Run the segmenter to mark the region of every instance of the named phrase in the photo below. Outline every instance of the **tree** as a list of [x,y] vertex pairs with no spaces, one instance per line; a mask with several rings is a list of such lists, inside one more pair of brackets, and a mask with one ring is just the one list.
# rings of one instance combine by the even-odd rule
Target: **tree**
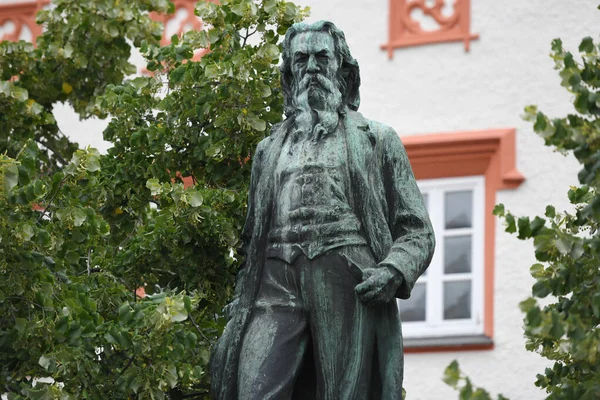
[[[6,392],[9,399],[132,398],[208,398],[208,360],[210,347],[226,323],[220,312],[231,295],[238,263],[236,249],[243,220],[253,149],[284,112],[277,68],[280,38],[291,24],[303,18],[307,11],[283,0],[199,2],[195,11],[211,29],[172,37],[170,45],[160,47],[161,27],[150,19],[149,12],[174,12],[172,3],[165,0],[120,1],[116,0],[54,0],[54,8],[39,13],[38,20],[46,28],[36,47],[26,42],[0,42],[0,361],[0,393]],[[52,113],[54,104],[67,101],[82,118],[111,116],[103,137],[114,145],[105,156],[90,148],[80,149],[60,132]],[[132,47],[140,48],[155,76],[126,78],[136,70],[128,61]],[[192,61],[195,49],[211,48],[198,62]],[[182,178],[191,177],[194,185],[185,189]],[[142,286],[148,294],[143,298],[135,293]],[[42,377],[52,378],[51,383],[33,382]]]
[[[526,106],[524,118],[532,122],[534,131],[545,140],[545,144],[565,154],[573,154],[582,167],[578,175],[580,186],[569,188],[568,197],[575,210],[559,212],[551,205],[547,206],[543,216],[517,218],[501,205],[496,206],[494,213],[504,220],[507,232],[515,234],[522,240],[533,239],[537,263],[531,266],[530,271],[535,280],[532,289],[532,296],[520,303],[524,316],[524,333],[527,340],[526,349],[555,362],[553,366],[537,376],[536,386],[545,389],[549,399],[596,399],[600,397],[600,269],[600,45],[590,37],[585,37],[579,46],[580,58],[565,50],[560,39],[553,40],[551,56],[562,79],[561,85],[574,95],[575,112],[564,118],[551,119],[534,106]],[[492,399],[485,390],[473,388],[471,381],[460,373],[458,365],[455,361],[446,370],[444,381],[460,390],[460,399]],[[537,299],[549,297],[549,304],[541,307]]]

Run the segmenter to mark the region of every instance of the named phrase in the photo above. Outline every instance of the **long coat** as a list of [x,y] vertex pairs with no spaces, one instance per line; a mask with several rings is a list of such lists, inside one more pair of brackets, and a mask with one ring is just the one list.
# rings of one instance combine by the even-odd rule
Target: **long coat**
[[[351,189],[354,212],[361,222],[369,246],[378,264],[392,267],[402,274],[404,279],[396,294],[398,298],[407,299],[417,279],[427,268],[431,260],[435,244],[433,230],[422,197],[418,188],[405,150],[396,132],[391,128],[377,122],[366,119],[359,113],[348,109],[342,120],[345,128]],[[245,263],[238,276],[234,312],[223,333],[213,350],[211,358],[212,388],[213,398],[220,400],[237,400],[237,383],[238,365],[242,342],[250,318],[261,279],[273,202],[275,167],[293,119],[288,119],[273,127],[271,135],[260,142],[254,156],[249,195],[247,220],[242,234]],[[402,347],[390,350],[399,353],[391,358],[401,365],[391,366],[402,371],[403,366]],[[395,398],[386,394],[383,387],[383,392],[377,399]]]

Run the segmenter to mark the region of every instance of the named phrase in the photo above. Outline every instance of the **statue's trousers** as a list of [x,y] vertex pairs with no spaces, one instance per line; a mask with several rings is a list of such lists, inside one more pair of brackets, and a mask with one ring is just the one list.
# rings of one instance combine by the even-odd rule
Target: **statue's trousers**
[[[291,399],[354,400],[367,399],[401,399],[402,375],[402,345],[400,321],[395,301],[382,305],[368,306],[360,302],[353,289],[361,281],[352,272],[343,248],[330,251],[311,260],[301,254],[292,265],[278,259],[267,259],[264,266],[260,287],[249,324],[243,340],[238,373],[238,395],[240,400]],[[368,246],[362,246],[363,258],[367,262],[361,268],[375,266]]]

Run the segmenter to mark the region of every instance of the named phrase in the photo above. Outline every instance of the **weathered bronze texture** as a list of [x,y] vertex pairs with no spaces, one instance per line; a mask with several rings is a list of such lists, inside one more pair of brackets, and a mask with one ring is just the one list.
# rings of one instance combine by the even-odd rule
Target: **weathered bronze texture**
[[417,279],[427,268],[433,254],[435,239],[426,209],[402,143],[392,128],[365,118],[358,112],[360,79],[358,63],[351,55],[343,33],[330,22],[321,21],[311,25],[295,24],[286,33],[281,71],[286,119],[272,128],[271,134],[259,144],[254,156],[246,223],[242,234],[245,263],[238,276],[235,298],[227,309],[230,319],[212,354],[211,366],[213,398],[222,400],[307,399],[401,399],[403,372],[403,352],[400,320],[395,298],[408,298]]

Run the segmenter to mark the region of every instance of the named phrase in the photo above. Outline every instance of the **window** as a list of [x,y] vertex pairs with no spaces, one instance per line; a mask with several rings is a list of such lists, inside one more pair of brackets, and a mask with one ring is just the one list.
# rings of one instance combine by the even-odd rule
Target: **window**
[[416,338],[482,335],[484,331],[484,231],[485,181],[483,176],[476,177],[432,179],[417,181],[422,193],[435,231],[437,244],[432,262],[424,275],[420,277],[414,288],[410,300],[398,300],[403,326],[403,330],[405,338]]
[[[494,326],[495,227],[496,221],[492,213],[496,200],[496,191],[517,188],[526,180],[516,167],[516,131],[512,129],[494,129],[487,130],[406,136],[402,138],[415,176],[426,198],[438,242],[432,265],[419,282],[425,284],[412,295],[416,298],[401,302],[405,313],[412,301],[425,304],[423,312],[425,320],[403,322],[405,352],[418,352],[456,350],[480,350],[493,348]],[[466,234],[470,231],[471,245],[471,272],[447,273],[444,268],[443,252],[449,238],[456,236],[470,236]],[[469,318],[458,318],[458,314],[448,311],[444,319],[444,282],[467,280],[470,276],[470,305]],[[471,204],[472,227],[445,226],[446,193],[472,191]],[[449,208],[453,211],[450,203],[464,205],[464,197],[448,195]],[[448,301],[454,288],[457,293],[460,288],[457,284],[447,284]],[[420,291],[424,289],[421,302],[416,301]]]

